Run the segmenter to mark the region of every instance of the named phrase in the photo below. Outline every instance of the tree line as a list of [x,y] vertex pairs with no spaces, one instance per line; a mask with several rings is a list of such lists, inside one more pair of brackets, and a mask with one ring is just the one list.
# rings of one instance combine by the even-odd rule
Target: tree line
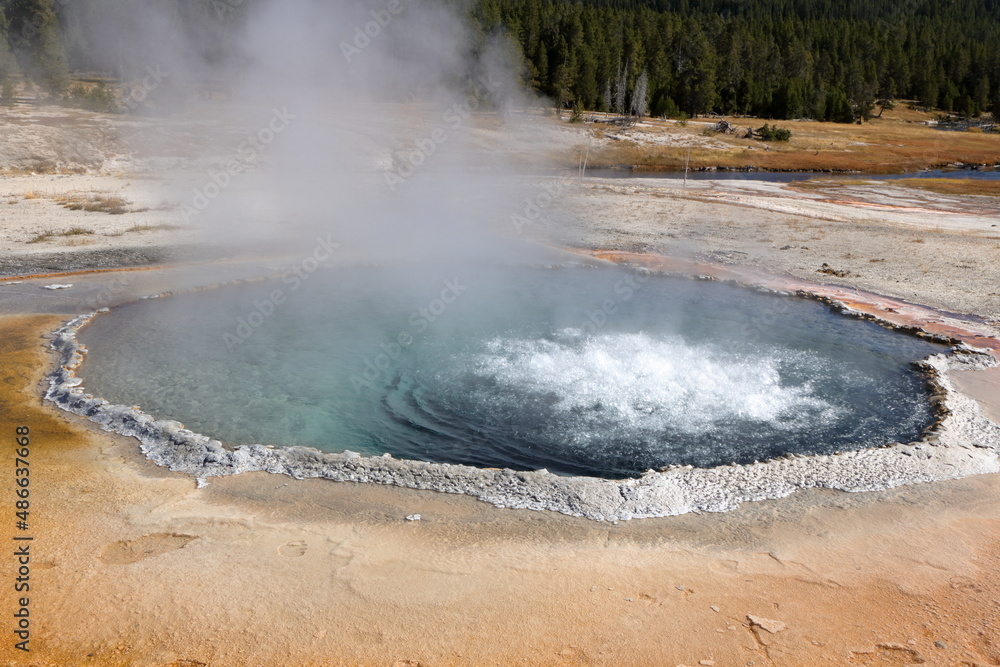
[[847,122],[869,117],[892,99],[915,99],[923,106],[973,117],[989,110],[1000,111],[1000,0],[477,0],[471,20],[481,34],[505,33],[522,68],[526,85],[565,107],[624,113],[646,108],[655,117],[715,113],[784,119],[803,118]]
[[4,37],[0,42],[0,85],[3,97],[9,101],[12,96],[13,80],[22,73],[51,91],[64,91],[69,85],[68,65],[62,40],[62,31],[53,0],[0,0],[0,36]]
[[[477,48],[503,40],[525,87],[565,108],[672,117],[712,113],[782,119],[805,118],[842,122],[868,118],[895,99],[917,100],[924,107],[975,117],[989,110],[1000,116],[1000,0],[474,0],[464,5]],[[131,35],[118,29],[111,40],[98,29],[109,17],[143,13],[143,3],[130,0],[0,0],[0,63],[0,82],[6,95],[15,77],[26,76],[53,94],[65,94],[70,84],[69,71],[104,69],[127,79]],[[239,24],[233,17],[259,0],[157,0],[160,10],[169,4],[172,20],[193,35],[201,34],[205,60],[226,60],[228,26]],[[423,0],[456,4],[458,0]]]

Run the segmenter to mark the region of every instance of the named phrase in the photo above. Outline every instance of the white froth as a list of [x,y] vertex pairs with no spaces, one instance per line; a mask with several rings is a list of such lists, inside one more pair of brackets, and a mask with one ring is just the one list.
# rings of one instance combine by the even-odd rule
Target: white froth
[[491,380],[501,391],[491,400],[518,400],[527,394],[548,398],[557,412],[572,414],[592,428],[596,422],[615,427],[616,435],[634,432],[661,432],[667,429],[692,434],[706,433],[726,422],[766,423],[780,430],[799,428],[803,421],[832,421],[842,413],[842,409],[817,396],[810,383],[796,384],[782,381],[781,364],[791,363],[816,369],[824,363],[814,354],[772,351],[756,356],[732,353],[702,345],[692,345],[679,338],[657,339],[644,334],[605,334],[585,338],[571,331],[563,331],[552,340],[539,339],[495,338],[466,362],[474,375]]

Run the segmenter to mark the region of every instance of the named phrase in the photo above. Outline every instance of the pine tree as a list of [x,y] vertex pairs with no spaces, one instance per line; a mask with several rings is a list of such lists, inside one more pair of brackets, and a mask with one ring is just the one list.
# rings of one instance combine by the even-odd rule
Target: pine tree
[[686,37],[679,45],[678,58],[678,70],[679,86],[678,95],[681,101],[682,110],[692,115],[708,112],[713,108],[717,99],[716,76],[716,55],[705,33],[697,21],[692,19],[685,22]]
[[615,103],[614,110],[619,116],[625,115],[625,110],[626,90],[629,66],[627,62],[624,71],[621,67],[620,60],[615,81],[614,96]]
[[644,70],[640,75],[633,91],[631,105],[633,115],[641,118],[648,115],[649,111],[648,100],[648,73]]
[[990,106],[993,118],[995,122],[1000,122],[1000,72],[991,86],[990,93]]
[[855,118],[854,113],[847,96],[843,89],[832,89],[828,94],[825,109],[825,120],[840,123],[849,123],[853,122]]
[[9,20],[8,39],[23,70],[33,79],[51,93],[60,94],[65,92],[69,85],[68,66],[62,39],[61,28],[53,6],[53,0],[9,0],[6,6],[7,16]]
[[3,96],[11,99],[5,99],[4,103],[12,103],[13,99],[12,89],[13,83],[13,79],[20,73],[14,56],[8,44],[7,37],[9,29],[9,23],[2,6],[0,6],[0,86],[4,86]]

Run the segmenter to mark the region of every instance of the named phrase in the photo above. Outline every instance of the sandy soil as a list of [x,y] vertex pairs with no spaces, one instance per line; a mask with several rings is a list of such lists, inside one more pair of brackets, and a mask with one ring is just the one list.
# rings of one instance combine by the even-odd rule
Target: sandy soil
[[[512,225],[501,232],[565,246],[648,252],[754,267],[813,281],[845,285],[1000,322],[1000,198],[946,195],[875,181],[849,183],[810,181],[808,186],[757,181],[688,181],[650,178],[616,179],[584,178],[559,186],[558,205],[541,211],[543,216],[516,230]],[[163,261],[166,248],[192,247],[204,238],[195,223],[187,224],[180,214],[184,193],[155,180],[117,175],[84,174],[80,175],[23,175],[0,179],[0,275],[13,276],[31,272],[31,267],[60,270],[148,264]],[[66,209],[60,200],[100,195],[122,197],[129,211],[120,215]],[[563,182],[554,177],[532,181],[543,185]],[[189,251],[180,258],[203,258],[204,253]]]
[[809,280],[855,287],[948,310],[979,315],[1000,324],[1000,200],[989,197],[953,197],[876,182],[848,186],[808,187],[756,181],[689,181],[650,179],[585,179],[562,192],[562,203],[568,213],[552,211],[524,232],[571,246],[657,253],[753,267]]
[[[206,487],[144,461],[132,440],[116,436],[40,402],[40,382],[50,361],[42,336],[85,305],[102,305],[165,288],[161,274],[154,270],[0,281],[0,450],[12,461],[16,425],[31,428],[31,654],[13,649],[13,554],[4,555],[0,664],[19,665],[566,665],[999,665],[1000,476],[990,475],[874,493],[800,492],[783,500],[748,504],[733,512],[605,524],[546,513],[504,510],[464,497],[375,486],[303,481],[257,473],[214,480]],[[577,248],[659,252],[863,289],[987,319],[986,326],[1000,325],[997,201],[867,185],[804,189],[774,184],[585,180],[559,190],[560,200],[522,235]],[[0,205],[0,259],[21,274],[53,264],[156,263],[164,250],[197,241],[189,228],[126,232],[136,224],[162,224],[170,210],[110,214],[63,210],[55,199],[69,191],[117,193],[137,207],[156,208],[161,194],[145,180],[93,168],[81,175],[22,174],[1,180]],[[991,371],[959,379],[996,416],[1000,377]],[[73,246],[69,236],[29,245],[32,234],[91,225],[90,246]],[[0,539],[9,545],[17,530],[12,515],[0,522]],[[9,466],[3,494],[13,502],[14,474]],[[71,290],[47,292],[41,285],[74,282]],[[225,277],[244,270],[212,265]]]
[[[192,229],[185,229],[173,203],[165,200],[154,183],[140,177],[127,177],[122,175],[74,174],[11,176],[0,181],[0,252],[9,257],[13,255],[49,255],[58,253],[143,247],[161,247],[191,237]],[[65,204],[88,203],[96,198],[116,198],[122,200],[123,213],[111,213],[103,211],[72,210]],[[39,238],[49,232],[49,238]]]
[[[32,442],[32,654],[18,655],[7,639],[0,649],[5,665],[193,665],[362,664],[366,665],[617,664],[814,665],[995,664],[1000,658],[995,636],[1000,592],[1000,477],[988,476],[872,494],[800,493],[783,501],[753,504],[731,513],[605,524],[548,514],[497,509],[467,498],[381,487],[294,480],[262,474],[216,480],[200,490],[191,480],[140,460],[133,441],[108,434],[39,404],[35,389],[46,363],[40,333],[57,325],[58,315],[0,318],[4,387],[0,397],[6,433],[16,424],[30,425]],[[11,456],[13,437],[4,437],[5,456]],[[13,521],[2,523],[8,541]]]

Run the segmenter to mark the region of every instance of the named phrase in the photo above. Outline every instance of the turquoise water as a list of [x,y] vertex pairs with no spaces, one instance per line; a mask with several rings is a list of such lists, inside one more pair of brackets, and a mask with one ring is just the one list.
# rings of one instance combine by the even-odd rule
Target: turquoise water
[[191,429],[231,443],[294,444],[423,460],[617,478],[672,464],[707,466],[765,460],[788,453],[829,453],[917,439],[932,420],[925,380],[912,363],[943,347],[838,314],[815,301],[756,292],[719,283],[650,276],[617,269],[456,267],[321,270],[297,286],[293,281],[249,284],[124,306],[96,319],[80,336],[90,353],[80,373],[88,390],[115,403],[136,404],[155,417],[177,419]]

